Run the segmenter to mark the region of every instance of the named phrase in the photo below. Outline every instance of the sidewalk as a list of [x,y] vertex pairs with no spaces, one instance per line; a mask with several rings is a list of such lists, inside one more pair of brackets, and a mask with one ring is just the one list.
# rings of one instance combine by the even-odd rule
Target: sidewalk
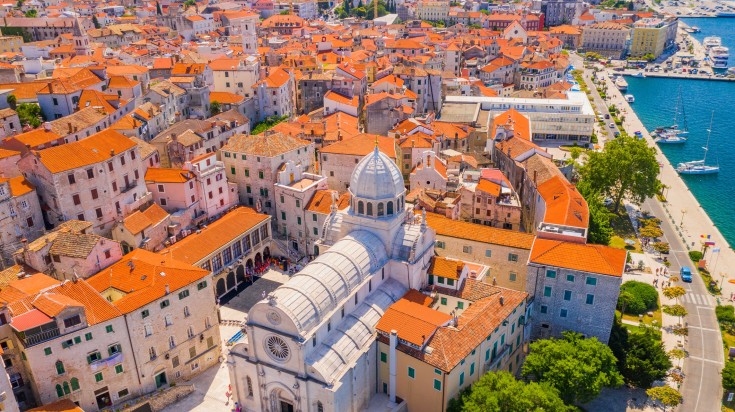
[[[709,235],[710,239],[721,252],[713,255],[711,247],[705,257],[714,280],[718,282],[724,281],[722,296],[728,298],[735,292],[735,285],[728,282],[734,276],[727,269],[735,267],[735,253],[690,191],[673,166],[658,149],[656,158],[661,166],[660,181],[668,187],[664,191],[667,202],[662,203],[668,218],[676,229],[679,236],[687,246],[688,250],[701,250],[701,235]],[[627,131],[633,132],[639,130],[652,148],[656,146],[648,132],[635,113],[617,89],[608,88],[608,95],[611,99],[611,103],[619,107],[623,112],[625,116],[624,126]]]

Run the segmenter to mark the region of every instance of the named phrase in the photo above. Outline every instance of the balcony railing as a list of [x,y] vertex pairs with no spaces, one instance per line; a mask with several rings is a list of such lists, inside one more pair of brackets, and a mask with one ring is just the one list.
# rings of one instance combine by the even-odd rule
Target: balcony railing
[[485,363],[485,372],[487,372],[496,369],[505,356],[510,352],[510,344],[505,344],[499,353],[496,354],[496,356]]
[[61,335],[58,328],[48,330],[32,335],[25,336],[24,340],[24,346],[27,347],[35,345],[55,338]]

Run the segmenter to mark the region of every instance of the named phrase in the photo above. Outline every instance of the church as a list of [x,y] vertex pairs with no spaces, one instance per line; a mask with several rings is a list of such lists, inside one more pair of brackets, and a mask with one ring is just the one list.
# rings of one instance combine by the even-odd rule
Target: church
[[401,172],[394,162],[377,148],[360,161],[353,172],[349,186],[350,206],[338,211],[334,201],[317,243],[319,256],[249,310],[245,331],[247,338],[232,347],[228,359],[233,395],[245,411],[289,412],[300,411],[361,411],[367,409],[372,396],[378,392],[376,325],[389,307],[404,296],[409,289],[421,289],[427,285],[427,271],[434,251],[435,231],[427,226],[425,216],[415,215],[405,202],[406,190]]

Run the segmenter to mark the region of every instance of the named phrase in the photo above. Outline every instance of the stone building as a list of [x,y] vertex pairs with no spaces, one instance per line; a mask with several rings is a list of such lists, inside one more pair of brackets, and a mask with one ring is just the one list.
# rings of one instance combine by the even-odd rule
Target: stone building
[[45,229],[40,206],[35,186],[22,176],[9,177],[0,177],[0,259],[5,265],[11,262],[13,253],[22,246],[24,240],[31,241],[42,235]]

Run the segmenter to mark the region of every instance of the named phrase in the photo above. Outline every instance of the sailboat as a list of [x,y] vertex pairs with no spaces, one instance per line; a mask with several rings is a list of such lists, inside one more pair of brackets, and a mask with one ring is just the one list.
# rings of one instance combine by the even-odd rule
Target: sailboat
[[691,161],[689,162],[679,163],[676,170],[681,174],[715,174],[719,172],[719,165],[712,166],[706,165],[706,161],[708,150],[712,127],[714,112],[713,110],[710,125],[708,132],[707,142],[705,147],[703,147],[704,151],[704,156],[702,160]]
[[[688,132],[681,90],[679,87],[679,94],[676,105],[675,112],[674,121],[672,125],[667,127],[659,127],[651,134],[654,138],[654,142],[661,144],[679,144],[687,142],[687,137],[685,136]],[[680,114],[683,124],[683,128],[679,128],[678,122]]]

